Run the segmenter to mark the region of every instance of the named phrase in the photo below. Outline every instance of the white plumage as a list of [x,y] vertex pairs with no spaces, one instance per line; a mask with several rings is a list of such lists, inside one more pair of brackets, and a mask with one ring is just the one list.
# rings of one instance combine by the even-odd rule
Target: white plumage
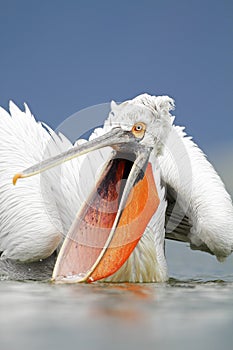
[[[215,256],[220,260],[224,260],[233,250],[233,218],[232,201],[223,184],[220,178],[201,150],[197,146],[186,134],[180,126],[175,126],[167,141],[168,146],[165,150],[163,157],[160,158],[160,164],[162,171],[164,181],[172,187],[179,194],[178,199],[178,203],[189,218],[190,223],[192,226],[188,235],[191,242],[197,248],[204,243]],[[176,165],[179,164],[180,177],[174,176]],[[171,148],[173,150],[173,154],[177,151],[175,162],[170,155]],[[183,143],[180,148],[177,139]]]
[[[81,166],[84,173],[89,163],[87,154],[85,163],[80,157],[62,165],[62,168],[50,170],[41,176],[31,178],[24,182],[23,181],[16,186],[12,186],[12,178],[17,171],[26,168],[32,164],[42,161],[46,157],[51,157],[73,147],[69,140],[62,134],[57,135],[46,125],[36,121],[26,105],[24,113],[11,101],[9,106],[10,114],[0,108],[0,161],[0,251],[2,251],[2,258],[10,258],[22,261],[34,261],[48,257],[57,247],[68,230],[79,207],[92,186],[96,169],[103,160],[102,152],[94,152],[96,162],[92,164],[92,170],[87,179],[86,174],[79,172]],[[80,181],[85,186],[80,190],[79,185]]]
[[[228,256],[233,251],[233,213],[232,202],[221,180],[202,152],[185,133],[183,128],[173,125],[174,118],[170,113],[174,106],[173,100],[167,96],[157,97],[144,94],[118,105],[112,103],[112,110],[102,129],[96,129],[90,139],[105,133],[115,126],[119,126],[126,130],[130,130],[136,121],[147,123],[147,131],[143,140],[145,146],[153,143],[154,149],[150,158],[160,199],[160,206],[150,222],[138,245],[128,260],[109,280],[116,281],[165,281],[168,276],[164,253],[165,217],[167,221],[165,237],[189,242],[192,248],[208,251],[221,260]],[[72,160],[57,168],[18,183],[16,187],[12,186],[12,178],[14,174],[48,157],[53,156],[73,147],[69,140],[62,134],[57,135],[47,126],[35,120],[26,104],[25,111],[21,111],[14,103],[10,102],[10,115],[4,109],[0,108],[0,248],[2,260],[8,258],[28,262],[47,258],[58,248],[64,234],[66,234],[79,208],[94,185],[97,172],[108,158],[112,148],[106,148]],[[164,184],[167,184],[167,199],[165,195]]]

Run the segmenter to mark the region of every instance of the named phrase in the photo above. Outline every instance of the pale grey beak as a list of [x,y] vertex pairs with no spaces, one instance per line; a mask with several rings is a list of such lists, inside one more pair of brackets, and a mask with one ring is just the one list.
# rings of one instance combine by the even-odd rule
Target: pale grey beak
[[22,172],[15,175],[13,179],[14,186],[19,178],[23,178],[30,177],[43,172],[61,164],[76,157],[83,155],[95,150],[105,147],[109,146],[113,147],[122,144],[129,144],[134,141],[134,137],[128,132],[123,130],[118,126],[107,133],[93,140],[77,146],[69,150],[51,158],[43,161],[26,169]]
[[[71,267],[73,277],[72,282],[88,282],[104,278],[115,272],[128,258],[144,231],[149,221],[159,205],[159,201],[151,167],[148,162],[152,148],[141,145],[135,137],[130,131],[124,131],[120,127],[116,127],[104,135],[73,148],[61,154],[41,162],[15,175],[12,182],[15,184],[19,178],[26,178],[40,173],[74,158],[105,147],[112,147],[116,152],[116,158],[119,154],[119,160],[122,167],[127,167],[127,159],[128,155],[133,155],[126,182],[121,193],[118,197],[117,206],[111,226],[107,229],[107,234],[101,247],[93,248],[92,241],[85,245],[75,243],[80,241],[80,234],[84,238],[87,225],[83,230],[84,217],[84,213],[86,218],[92,214],[87,211],[95,205],[96,191],[92,193],[89,199],[91,202],[80,209],[69,231],[61,249],[54,269],[53,280],[68,282],[66,277],[69,273]],[[100,232],[102,228],[101,223],[105,223],[105,219],[104,208],[97,206],[95,211],[99,219],[99,224],[95,227],[96,233],[94,236],[102,238]],[[112,169],[113,159],[108,162],[108,172],[113,179],[117,176]],[[135,217],[135,202],[142,203],[143,199],[145,204]],[[99,185],[106,182],[106,172],[100,176]],[[122,221],[127,220],[127,235],[122,230]],[[133,194],[135,187],[136,189],[133,200],[127,205],[129,196]],[[104,198],[104,207],[110,199]],[[113,241],[120,241],[116,248]],[[111,263],[107,264],[110,255]],[[87,237],[89,237],[89,231],[86,231]],[[94,227],[90,226],[92,233]],[[119,256],[121,257],[119,264]]]

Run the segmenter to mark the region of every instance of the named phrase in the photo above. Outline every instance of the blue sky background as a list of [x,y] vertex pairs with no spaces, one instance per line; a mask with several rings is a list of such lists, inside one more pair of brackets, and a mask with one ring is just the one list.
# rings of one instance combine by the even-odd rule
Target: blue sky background
[[0,0],[0,104],[7,109],[9,99],[13,99],[20,107],[25,100],[37,118],[45,121],[54,128],[70,115],[83,108],[113,99],[120,101],[133,97],[143,92],[154,94],[167,94],[175,98],[177,107],[176,112],[178,124],[186,125],[188,131],[205,150],[216,144],[233,140],[232,97],[233,85],[232,52],[233,54],[232,25],[233,2],[229,0],[200,0],[190,1],[184,0],[104,1],[76,0],[39,2],[23,0],[19,1],[11,0],[6,1]]

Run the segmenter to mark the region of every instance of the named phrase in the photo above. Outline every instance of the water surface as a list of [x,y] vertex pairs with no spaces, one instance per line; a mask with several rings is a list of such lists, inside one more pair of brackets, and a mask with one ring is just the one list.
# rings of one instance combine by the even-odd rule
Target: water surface
[[233,287],[232,258],[226,264],[218,264],[213,258],[200,253],[191,253],[183,247],[169,244],[167,250],[171,279],[165,284],[108,284],[98,283],[90,285],[57,285],[47,282],[19,281],[0,281],[0,304],[1,316],[0,321],[1,349],[64,349],[68,348],[81,349],[186,349],[232,349],[233,337]]

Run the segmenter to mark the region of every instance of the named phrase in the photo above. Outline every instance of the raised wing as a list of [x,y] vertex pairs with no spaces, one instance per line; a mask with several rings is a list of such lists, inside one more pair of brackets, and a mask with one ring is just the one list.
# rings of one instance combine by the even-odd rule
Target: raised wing
[[166,197],[167,203],[165,223],[165,238],[168,239],[177,241],[181,242],[185,242],[190,244],[190,248],[194,250],[200,250],[209,253],[213,255],[214,254],[208,247],[204,242],[198,244],[198,246],[194,244],[191,240],[191,231],[192,225],[191,221],[180,207],[177,202],[177,194],[167,183],[166,188]]
[[221,180],[212,166],[207,160],[204,154],[184,131],[184,128],[174,125],[166,143],[164,153],[159,160],[162,173],[162,180],[166,184],[168,205],[166,215],[166,238],[190,243],[191,248],[208,252],[215,255],[220,261],[225,258],[233,251],[233,212],[232,201]]
[[[16,259],[22,261],[33,261],[46,258],[56,249],[68,230],[79,208],[94,184],[95,176],[100,166],[104,161],[109,150],[105,150],[89,156],[77,158],[58,167],[46,172],[40,176],[36,176],[23,181],[19,181],[16,187],[12,185],[12,178],[14,174],[49,157],[53,156],[73,147],[69,140],[63,134],[57,134],[46,125],[35,120],[26,104],[25,111],[21,111],[14,103],[10,102],[9,113],[0,107],[0,253],[1,257]],[[92,156],[92,171],[88,171],[90,156]]]

